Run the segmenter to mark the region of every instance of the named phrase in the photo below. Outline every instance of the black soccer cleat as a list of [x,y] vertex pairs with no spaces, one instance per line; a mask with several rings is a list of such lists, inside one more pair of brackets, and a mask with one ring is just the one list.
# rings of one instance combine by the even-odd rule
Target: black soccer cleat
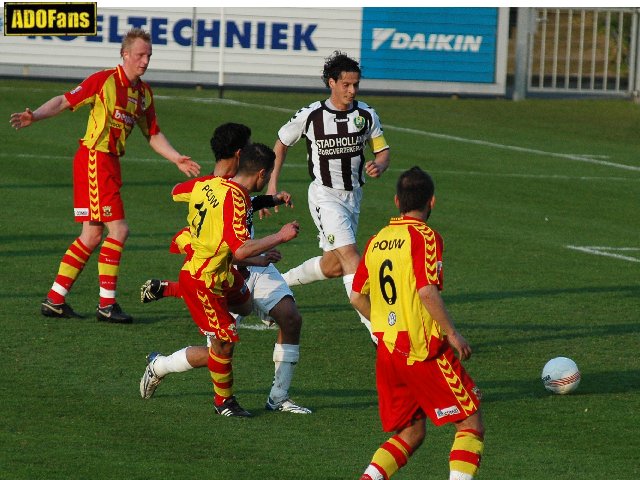
[[242,408],[239,404],[234,395],[226,400],[221,406],[214,405],[216,413],[223,416],[234,417],[252,417],[253,415],[249,412]]
[[46,297],[41,304],[41,314],[46,317],[63,318],[84,318],[84,316],[78,314],[73,310],[71,306],[66,303],[56,304],[52,302]]
[[118,303],[113,304],[102,308],[98,306],[96,310],[96,316],[98,321],[103,321],[111,323],[115,323],[128,324],[133,322],[133,317],[122,310]]
[[142,303],[147,303],[159,300],[164,298],[163,293],[165,288],[168,284],[168,282],[157,279],[149,279],[141,286],[140,291],[140,298]]

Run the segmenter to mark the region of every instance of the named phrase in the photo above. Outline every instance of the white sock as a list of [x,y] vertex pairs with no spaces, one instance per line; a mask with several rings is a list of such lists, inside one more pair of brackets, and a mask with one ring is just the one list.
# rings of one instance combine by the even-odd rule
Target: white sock
[[367,468],[364,473],[365,474],[370,476],[372,480],[384,480],[384,476],[375,466],[370,464]]
[[287,344],[275,344],[273,354],[273,359],[275,366],[275,372],[273,384],[269,396],[272,401],[277,404],[289,398],[289,389],[293,376],[295,366],[299,359],[299,345]]
[[450,474],[449,480],[473,480],[473,475],[457,471],[451,471]]
[[157,376],[162,377],[170,373],[175,373],[184,372],[193,369],[187,360],[187,356],[186,351],[188,347],[186,347],[168,356],[159,355],[153,363],[153,370]]
[[307,260],[300,265],[291,269],[282,275],[288,286],[294,286],[303,285],[315,282],[316,281],[328,279],[322,272],[320,265],[321,255]]
[[[359,312],[360,311],[355,310],[359,317],[361,322],[367,329],[370,335],[372,341],[377,345],[378,341],[377,337],[372,333],[371,326],[371,322]],[[348,297],[350,297],[352,290],[352,286],[354,274],[351,274],[343,276],[343,281]]]

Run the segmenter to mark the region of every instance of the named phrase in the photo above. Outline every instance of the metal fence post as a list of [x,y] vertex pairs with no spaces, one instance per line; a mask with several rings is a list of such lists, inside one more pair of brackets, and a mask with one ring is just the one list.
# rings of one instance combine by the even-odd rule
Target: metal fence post
[[640,29],[638,24],[638,20],[640,15],[640,9],[636,9],[633,15],[632,20],[631,48],[630,71],[631,78],[629,87],[631,99],[636,103],[640,103]]
[[517,25],[515,61],[515,73],[513,99],[515,101],[522,100],[526,98],[528,72],[529,42],[531,26],[531,18],[532,8],[518,8],[517,13]]

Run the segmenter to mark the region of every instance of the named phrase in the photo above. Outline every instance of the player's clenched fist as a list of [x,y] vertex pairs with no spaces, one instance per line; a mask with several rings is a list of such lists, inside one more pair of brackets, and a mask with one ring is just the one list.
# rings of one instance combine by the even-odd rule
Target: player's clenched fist
[[297,237],[299,230],[299,225],[297,221],[294,221],[284,225],[279,232],[283,243],[291,240]]

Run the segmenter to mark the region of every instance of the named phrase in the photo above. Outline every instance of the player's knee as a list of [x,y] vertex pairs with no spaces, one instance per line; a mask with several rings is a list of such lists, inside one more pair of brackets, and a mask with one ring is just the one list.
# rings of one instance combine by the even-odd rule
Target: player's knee
[[426,430],[424,420],[415,423],[401,432],[401,435],[403,438],[411,448],[412,451],[415,451],[423,442],[426,434]]
[[80,237],[80,239],[85,246],[91,251],[92,251],[99,245],[102,240],[102,231],[90,231],[88,232],[83,232]]
[[341,264],[337,258],[333,258],[326,255],[320,260],[320,268],[323,275],[328,278],[337,278],[343,276],[343,269]]
[[128,223],[124,220],[118,221],[110,222],[106,224],[108,231],[108,236],[122,243],[125,243],[129,235],[129,230]]
[[301,330],[302,318],[300,314],[296,311],[294,311],[280,317],[280,319],[276,319],[276,322],[284,333],[293,334],[299,334]]
[[286,297],[270,312],[283,333],[297,335],[300,333],[302,324],[302,318],[292,298],[290,297]]
[[479,437],[484,437],[485,429],[480,412],[480,410],[466,419],[456,424],[457,430],[473,430],[478,433]]

